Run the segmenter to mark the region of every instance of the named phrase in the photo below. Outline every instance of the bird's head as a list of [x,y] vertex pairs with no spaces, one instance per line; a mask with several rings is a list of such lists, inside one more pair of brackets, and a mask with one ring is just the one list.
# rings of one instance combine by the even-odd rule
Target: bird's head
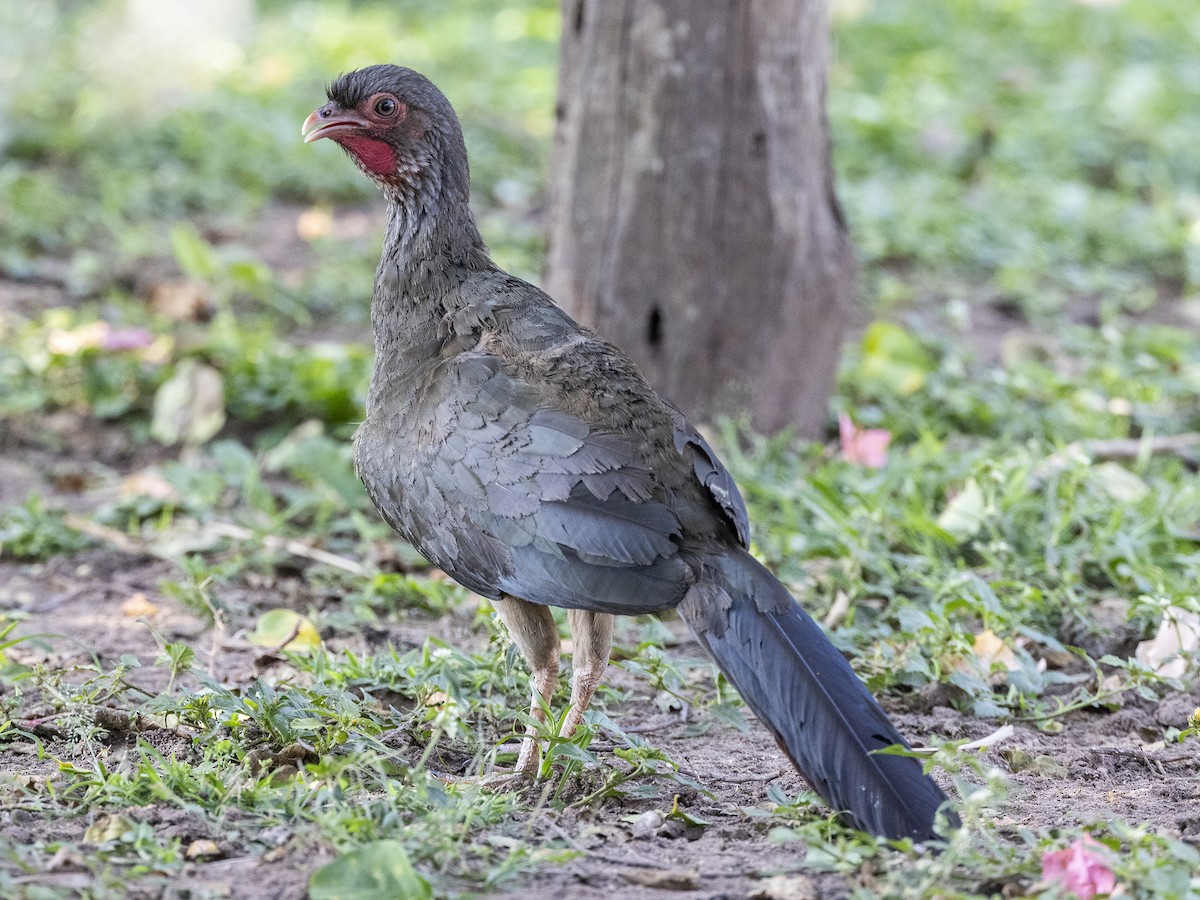
[[309,115],[301,128],[306,143],[328,137],[341,145],[361,169],[387,191],[410,193],[438,192],[443,180],[466,181],[466,153],[455,112],[441,91],[420,73],[396,65],[376,65],[341,75],[327,89],[328,102]]

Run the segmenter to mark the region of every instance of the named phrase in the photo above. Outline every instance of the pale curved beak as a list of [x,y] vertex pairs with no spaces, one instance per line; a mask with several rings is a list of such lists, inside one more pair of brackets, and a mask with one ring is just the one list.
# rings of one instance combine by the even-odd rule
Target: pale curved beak
[[306,143],[347,133],[358,133],[369,127],[370,123],[357,112],[345,110],[335,103],[331,102],[312,112],[305,120],[302,126],[302,134]]

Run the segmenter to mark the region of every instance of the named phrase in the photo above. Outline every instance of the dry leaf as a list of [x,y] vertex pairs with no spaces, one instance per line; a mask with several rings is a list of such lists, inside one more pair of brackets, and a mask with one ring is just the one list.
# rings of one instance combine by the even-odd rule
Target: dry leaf
[[157,314],[176,321],[192,321],[204,319],[209,314],[211,307],[206,287],[201,282],[191,279],[162,281],[154,284],[149,290],[149,305]]
[[665,890],[695,891],[699,884],[699,873],[693,870],[669,869],[632,869],[623,871],[620,875],[631,883],[644,887]]
[[221,855],[218,845],[214,841],[207,839],[199,839],[191,842],[186,849],[185,854],[186,858],[190,860],[206,857],[215,857]]
[[110,331],[108,324],[102,321],[94,321],[69,330],[55,329],[48,334],[46,340],[47,349],[55,355],[74,356],[87,349],[96,349],[102,347]]
[[254,645],[295,652],[307,652],[320,647],[321,639],[312,621],[290,609],[273,609],[262,614],[259,618],[254,631],[247,636],[247,640]]
[[151,617],[159,612],[159,607],[150,601],[143,592],[135,592],[121,604],[120,608],[123,615],[133,618],[140,617]]
[[1164,613],[1157,634],[1150,640],[1141,642],[1136,649],[1136,658],[1161,676],[1169,678],[1179,678],[1186,672],[1188,660],[1184,654],[1193,654],[1200,648],[1200,616],[1188,610],[1174,608]]
[[147,468],[138,471],[123,479],[120,486],[120,494],[123,499],[127,499],[143,496],[161,500],[173,500],[177,495],[175,488],[156,470]]
[[759,886],[749,895],[752,900],[817,900],[821,895],[811,879],[803,875],[778,875],[761,880]]
[[850,599],[848,593],[842,590],[838,590],[833,601],[822,622],[823,626],[828,630],[835,630],[844,620],[850,609]]
[[993,683],[1003,683],[1007,678],[1007,673],[1021,668],[1012,649],[990,629],[986,629],[977,635],[973,643],[974,663],[985,676]]
[[131,820],[119,814],[109,814],[98,817],[87,829],[83,837],[83,844],[99,845],[119,839],[123,834],[132,830],[135,826]]
[[[1015,733],[1014,725],[1006,724],[985,737],[958,746],[958,752],[987,749],[998,743],[1008,739]],[[913,746],[911,752],[931,755],[938,751],[936,747]]]
[[57,872],[69,868],[80,868],[86,865],[84,858],[77,849],[69,845],[62,845],[45,865],[44,872]]

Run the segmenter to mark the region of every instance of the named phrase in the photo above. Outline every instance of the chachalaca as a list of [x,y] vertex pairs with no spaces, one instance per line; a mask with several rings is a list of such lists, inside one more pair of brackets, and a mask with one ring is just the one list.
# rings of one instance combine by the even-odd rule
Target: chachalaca
[[[559,673],[559,635],[549,607],[566,607],[573,644],[573,681],[565,734],[577,728],[608,662],[614,615],[658,613],[674,607],[813,789],[857,827],[883,836],[933,840],[935,814],[947,798],[914,758],[874,752],[905,742],[845,659],[775,577],[748,552],[748,515],[735,483],[707,442],[675,407],[656,394],[626,355],[574,321],[538,288],[499,269],[492,261],[470,210],[467,151],[456,115],[444,95],[426,78],[406,68],[381,64],[340,76],[328,89],[328,101],[304,122],[305,142],[333,138],[383,191],[389,206],[371,310],[376,355],[365,414],[354,445],[358,473],[384,519],[430,561],[465,586],[491,600],[533,672],[532,717],[542,722]],[[522,744],[516,770],[532,774],[538,766],[539,746],[532,729]]]

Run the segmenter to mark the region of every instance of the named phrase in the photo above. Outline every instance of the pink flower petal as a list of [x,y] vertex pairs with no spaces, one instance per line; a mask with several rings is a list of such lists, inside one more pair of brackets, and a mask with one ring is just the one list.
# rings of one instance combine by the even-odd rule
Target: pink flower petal
[[1042,877],[1045,882],[1061,884],[1065,889],[1083,900],[1089,900],[1099,894],[1108,895],[1115,889],[1115,877],[1102,852],[1097,851],[1103,845],[1086,835],[1063,850],[1044,852],[1042,863]]
[[105,335],[101,346],[104,351],[114,352],[145,348],[153,343],[154,338],[151,332],[144,328],[127,328],[125,329],[111,330]]
[[841,447],[840,456],[845,461],[871,468],[880,468],[886,465],[891,436],[886,429],[861,429],[856,426],[847,414],[841,413],[838,418],[840,443]]

